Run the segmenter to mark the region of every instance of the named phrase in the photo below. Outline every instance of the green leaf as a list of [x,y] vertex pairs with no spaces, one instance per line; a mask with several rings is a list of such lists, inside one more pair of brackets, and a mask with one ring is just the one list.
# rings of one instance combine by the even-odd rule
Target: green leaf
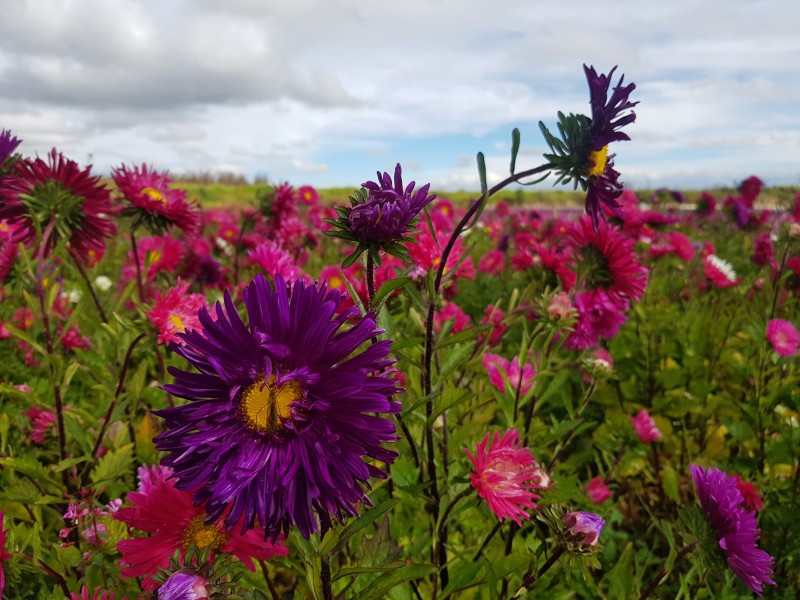
[[635,583],[632,563],[633,543],[629,542],[626,546],[615,566],[606,573],[603,579],[609,586],[608,598],[611,600],[627,600],[636,596],[633,592]]
[[514,128],[512,131],[512,148],[511,152],[510,173],[513,176],[515,172],[516,161],[520,146],[521,141],[521,137],[520,132],[518,128]]
[[485,159],[482,152],[478,152],[476,156],[479,174],[481,186],[481,193],[482,197],[486,197],[488,193],[488,189],[486,169]]
[[447,336],[443,339],[438,340],[435,348],[439,349],[467,341],[473,341],[481,334],[488,332],[495,326],[491,324],[479,325],[465,329],[455,334]]
[[336,575],[331,579],[334,581],[347,576],[366,573],[385,572],[397,570],[407,563],[400,561],[396,561],[389,564],[381,566],[355,567],[344,568],[338,571]]
[[406,286],[413,281],[409,278],[396,278],[384,282],[376,293],[372,303],[371,310],[378,310],[380,307],[382,302],[393,292]]
[[92,482],[97,485],[117,482],[124,477],[132,472],[133,454],[133,444],[128,444],[110,452],[101,458],[92,472],[91,477]]
[[388,591],[397,586],[402,584],[431,574],[437,571],[437,567],[429,564],[412,564],[381,576],[371,583],[370,588],[363,593],[357,596],[357,600],[377,600],[385,598]]
[[463,366],[465,361],[473,351],[472,345],[468,344],[463,344],[461,345],[456,345],[446,356],[442,363],[439,375],[440,379],[444,379],[460,366]]
[[361,254],[365,249],[360,245],[349,255],[348,255],[342,263],[342,268],[346,269],[353,265],[359,258]]
[[365,512],[363,516],[344,527],[339,534],[339,540],[328,555],[330,557],[340,550],[351,536],[372,523],[381,516],[390,510],[400,502],[400,499],[391,499],[380,503]]

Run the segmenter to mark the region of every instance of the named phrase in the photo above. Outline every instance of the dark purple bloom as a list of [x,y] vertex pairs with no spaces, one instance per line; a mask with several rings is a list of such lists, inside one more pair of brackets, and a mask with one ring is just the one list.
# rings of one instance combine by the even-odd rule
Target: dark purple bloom
[[608,154],[608,146],[611,142],[630,140],[629,136],[619,129],[635,121],[636,116],[631,109],[639,102],[630,102],[629,96],[636,86],[632,83],[623,86],[624,75],[620,77],[609,98],[608,93],[615,67],[607,75],[597,74],[594,67],[583,66],[590,89],[590,101],[592,112],[587,175],[588,179],[586,210],[596,228],[600,214],[600,207],[603,203],[619,215],[621,206],[615,201],[622,191],[622,184],[618,181],[619,173],[614,169],[613,156]]
[[749,511],[743,506],[744,498],[737,486],[736,478],[728,475],[717,468],[711,467],[706,470],[695,465],[690,465],[700,502],[718,538],[720,547],[726,556],[728,564],[733,571],[744,583],[761,596],[763,583],[776,584],[771,578],[774,558],[756,546],[760,532],[754,511]]
[[272,540],[295,524],[305,538],[319,529],[315,512],[323,524],[357,515],[356,502],[371,503],[363,490],[370,477],[385,477],[385,473],[361,457],[392,463],[397,454],[380,445],[398,440],[392,421],[370,413],[397,413],[401,406],[390,398],[399,391],[388,373],[374,374],[393,364],[388,358],[391,340],[379,341],[358,352],[359,347],[380,333],[371,312],[344,330],[345,323],[360,313],[358,308],[339,310],[345,296],[322,285],[308,285],[299,279],[289,290],[281,277],[275,277],[274,290],[260,274],[242,292],[249,323],[244,325],[228,292],[215,308],[215,320],[204,307],[199,314],[203,330],[179,334],[184,344],[172,348],[194,365],[199,373],[170,368],[176,383],[163,386],[169,393],[191,401],[187,405],[156,411],[164,419],[166,431],[155,438],[158,449],[172,453],[161,463],[174,468],[178,488],[192,491],[195,504],[203,503],[211,519],[217,519],[230,507],[224,522],[229,529],[244,517],[244,532],[258,521]]
[[733,198],[730,204],[735,220],[739,228],[745,228],[750,223],[751,217],[751,212],[744,199],[738,198]]
[[10,130],[4,130],[0,133],[0,166],[13,154],[21,142],[18,138],[12,136]]
[[427,195],[431,184],[426,184],[414,193],[415,181],[403,188],[401,165],[397,163],[393,181],[388,172],[377,173],[378,182],[369,181],[361,185],[370,192],[367,200],[353,207],[349,215],[349,223],[350,231],[358,242],[367,245],[380,245],[400,241],[422,209],[436,197]]

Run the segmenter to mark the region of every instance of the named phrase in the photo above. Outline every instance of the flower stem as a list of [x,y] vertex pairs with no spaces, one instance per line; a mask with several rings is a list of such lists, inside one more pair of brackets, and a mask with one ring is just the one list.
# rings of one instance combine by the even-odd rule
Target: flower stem
[[59,586],[67,598],[71,597],[69,589],[63,576],[59,573],[50,567],[41,559],[35,559],[30,553],[24,553],[23,556],[26,560],[32,563],[37,562],[44,572],[52,578]]
[[[639,600],[644,600],[652,594],[667,574],[666,568],[662,568],[657,574],[656,576],[642,593]],[[698,543],[696,540],[685,546],[679,551],[673,564],[673,566],[694,550]]]
[[262,569],[264,579],[270,592],[272,600],[280,600],[280,595],[277,590],[274,583],[270,577],[269,574],[267,563],[265,560],[261,559],[259,562]]
[[371,310],[376,293],[374,281],[374,261],[369,250],[366,254],[366,278],[368,298],[367,307],[366,306],[367,311]]
[[140,301],[144,303],[144,296],[145,296],[143,283],[141,269],[140,261],[137,248],[135,232],[135,228],[130,231],[130,237],[136,272],[137,289]]
[[[330,561],[329,557],[326,555],[321,557],[321,562],[320,575],[322,591],[324,600],[333,600],[331,581]],[[320,543],[323,540],[329,528],[326,524],[321,522],[320,525]]]
[[559,545],[549,557],[537,574],[531,574],[525,577],[522,582],[521,588],[526,588],[533,584],[533,583],[553,566],[563,554],[565,550]]
[[108,323],[108,319],[91,282],[84,268],[75,252],[71,247],[68,251],[79,273],[86,284],[90,294],[97,309],[103,323]]

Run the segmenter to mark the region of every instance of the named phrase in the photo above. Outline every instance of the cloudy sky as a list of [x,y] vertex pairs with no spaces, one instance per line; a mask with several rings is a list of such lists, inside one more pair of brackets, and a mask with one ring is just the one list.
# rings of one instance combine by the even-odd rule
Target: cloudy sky
[[512,127],[522,130],[521,168],[537,166],[544,148],[537,122],[554,123],[557,111],[589,113],[583,62],[605,72],[614,66],[636,85],[637,121],[628,129],[633,141],[615,144],[617,167],[627,184],[639,187],[701,187],[729,185],[756,173],[769,184],[800,184],[800,3],[795,0],[676,0],[661,2],[562,0],[555,2],[512,0],[132,0],[4,0],[0,26],[0,125],[23,139],[22,152],[45,154],[53,145],[82,164],[90,160],[101,173],[123,163],[149,163],[172,172],[227,171],[320,186],[355,186],[400,161],[408,177],[446,189],[476,188],[475,152],[485,152],[492,182],[506,175]]

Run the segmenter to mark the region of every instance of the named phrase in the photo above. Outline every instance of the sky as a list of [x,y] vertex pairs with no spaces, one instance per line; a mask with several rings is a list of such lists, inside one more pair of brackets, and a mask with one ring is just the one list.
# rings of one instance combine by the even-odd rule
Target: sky
[[478,189],[475,153],[485,153],[490,186],[507,176],[513,127],[523,133],[518,170],[538,166],[546,149],[537,122],[554,125],[558,111],[590,114],[583,63],[607,73],[613,67],[635,86],[636,122],[626,129],[632,140],[611,146],[621,178],[629,187],[698,189],[732,185],[755,173],[769,185],[800,185],[800,3],[795,0],[543,1],[506,0],[148,0],[4,0],[0,24],[0,125],[23,140],[22,153],[44,155],[53,147],[102,174],[123,164],[146,164],[173,172],[227,172],[317,187],[354,187],[401,162],[405,177],[441,190]]

